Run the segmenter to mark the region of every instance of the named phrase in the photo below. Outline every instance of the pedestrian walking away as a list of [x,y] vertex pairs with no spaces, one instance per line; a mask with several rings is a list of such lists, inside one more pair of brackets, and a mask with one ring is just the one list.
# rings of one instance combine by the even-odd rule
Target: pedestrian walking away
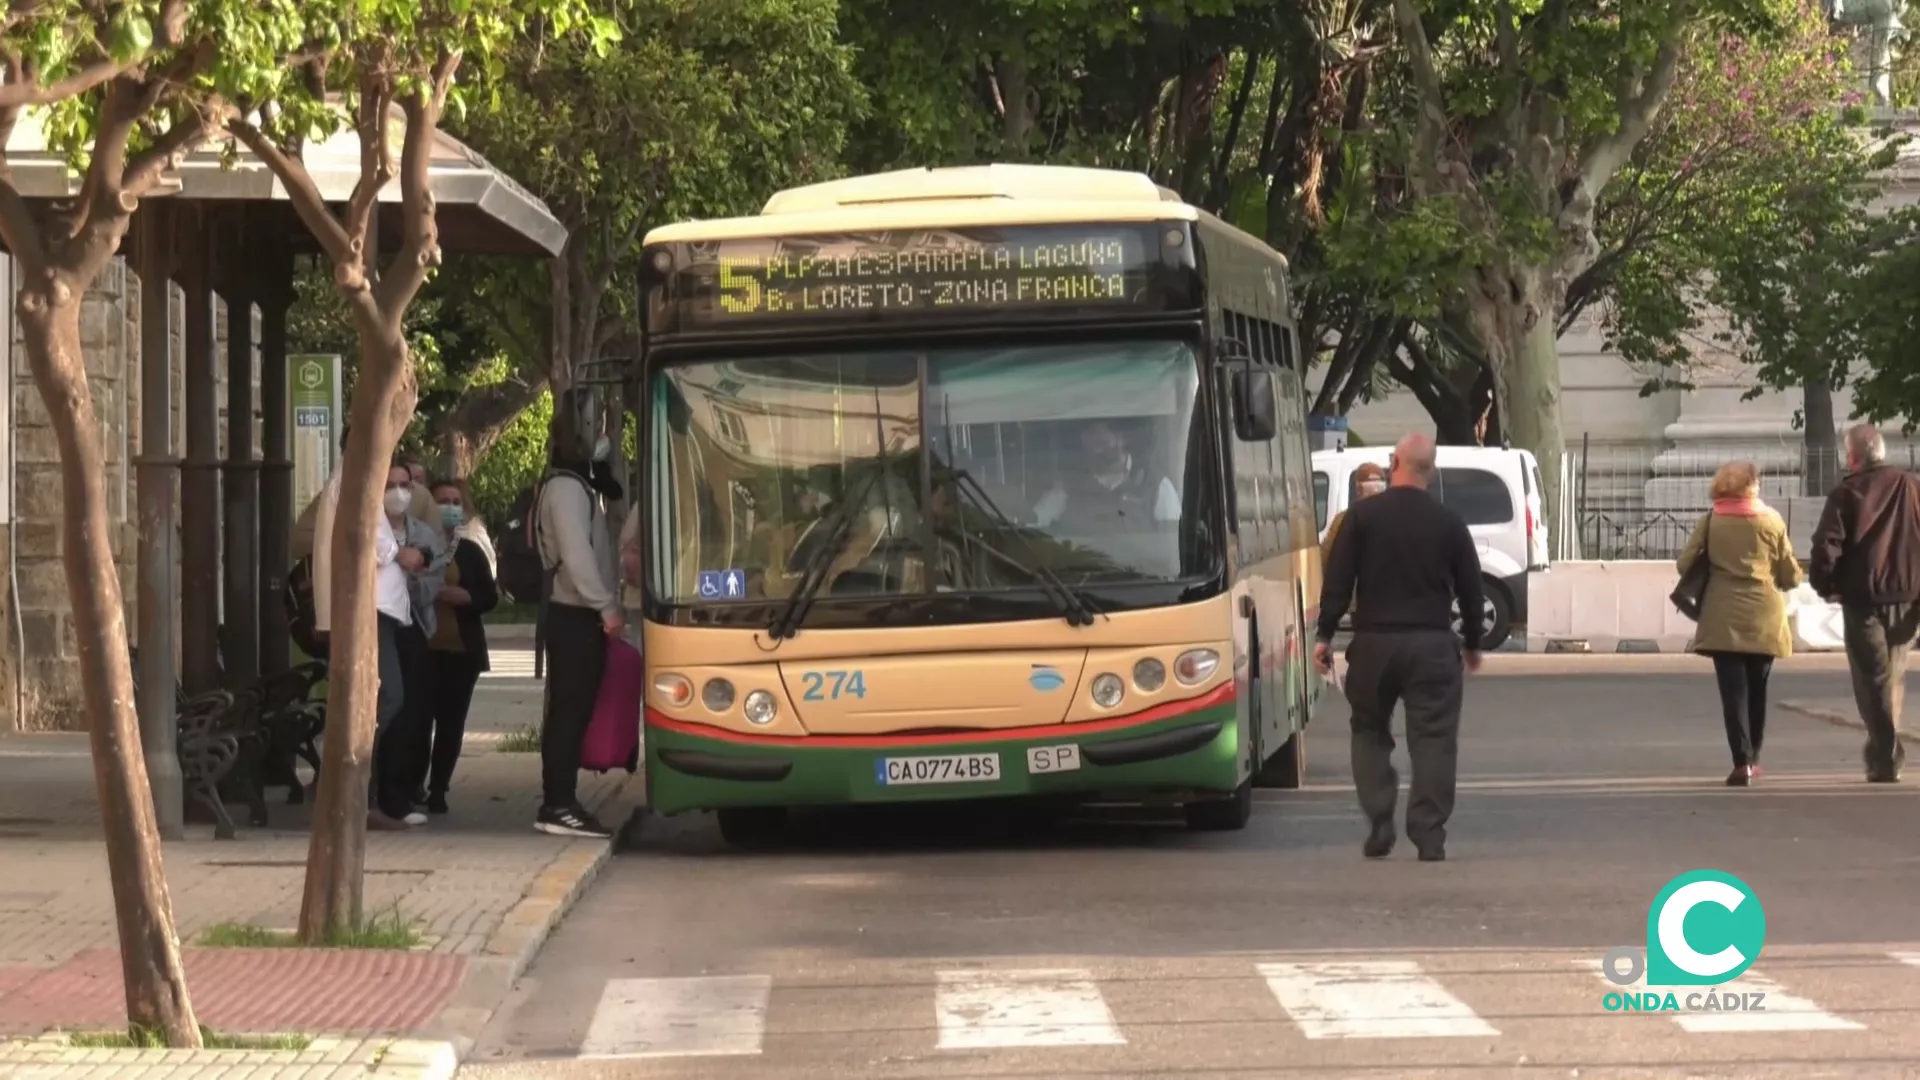
[[1886,462],[1884,439],[1872,425],[1862,424],[1848,430],[1845,441],[1849,473],[1828,497],[1811,542],[1809,578],[1814,591],[1842,608],[1844,642],[1857,706],[1868,734],[1863,756],[1868,782],[1897,783],[1906,757],[1899,736],[1907,658],[1920,626],[1920,479]]
[[1713,660],[1733,768],[1726,781],[1729,786],[1748,786],[1761,775],[1760,759],[1767,714],[1767,690],[1773,661],[1793,654],[1785,595],[1804,580],[1782,517],[1760,500],[1758,471],[1750,462],[1738,461],[1723,465],[1711,482],[1712,507],[1696,525],[1675,566],[1683,579],[1698,570],[1706,581],[1692,650]]
[[570,396],[556,405],[551,433],[551,468],[535,498],[536,544],[544,565],[552,574],[545,640],[549,655],[541,746],[544,797],[534,825],[540,831],[562,836],[607,837],[612,833],[578,803],[577,792],[583,740],[594,713],[607,662],[608,638],[625,633],[625,619],[613,587],[617,581],[616,555],[598,485],[592,478],[595,462],[604,464],[612,451],[609,438],[602,434],[587,448],[579,406]]
[[1465,642],[1453,630],[1454,611],[1479,612],[1483,601],[1478,558],[1466,522],[1426,491],[1435,474],[1436,452],[1432,439],[1416,434],[1400,440],[1391,459],[1388,490],[1351,506],[1325,569],[1314,658],[1322,675],[1333,674],[1332,640],[1351,600],[1355,612],[1344,689],[1351,708],[1352,766],[1358,799],[1370,825],[1362,852],[1373,859],[1389,855],[1394,845],[1398,777],[1392,765],[1391,719],[1397,704],[1405,703],[1408,750],[1413,772],[1405,825],[1422,861],[1442,861],[1455,794],[1459,729],[1466,672],[1480,669],[1481,619],[1461,619]]

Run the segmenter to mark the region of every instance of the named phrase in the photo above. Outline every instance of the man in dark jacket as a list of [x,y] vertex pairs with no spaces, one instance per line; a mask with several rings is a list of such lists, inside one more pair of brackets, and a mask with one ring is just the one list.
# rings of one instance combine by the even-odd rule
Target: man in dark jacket
[[1845,643],[1857,706],[1869,734],[1864,753],[1868,782],[1891,783],[1898,781],[1905,755],[1898,736],[1903,703],[1904,675],[1909,650],[1920,628],[1920,479],[1886,463],[1884,440],[1873,426],[1863,424],[1848,430],[1845,441],[1849,472],[1828,498],[1812,539],[1809,578],[1816,593],[1842,606]]
[[1392,765],[1391,719],[1396,706],[1404,702],[1409,755],[1413,772],[1405,825],[1422,861],[1444,861],[1447,823],[1453,810],[1465,672],[1479,670],[1482,624],[1478,618],[1463,619],[1460,636],[1452,630],[1453,611],[1480,612],[1483,601],[1478,555],[1462,516],[1427,493],[1436,472],[1436,448],[1431,438],[1410,434],[1395,447],[1388,490],[1354,504],[1334,541],[1324,575],[1314,663],[1324,675],[1333,673],[1332,641],[1351,601],[1355,609],[1344,692],[1351,707],[1351,759],[1358,798],[1370,826],[1362,851],[1368,858],[1384,858],[1394,847],[1398,777]]

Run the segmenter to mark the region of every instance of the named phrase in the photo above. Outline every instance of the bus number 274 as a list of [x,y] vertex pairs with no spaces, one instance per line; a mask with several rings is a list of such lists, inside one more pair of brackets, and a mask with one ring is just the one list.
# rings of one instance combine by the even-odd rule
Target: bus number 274
[[802,677],[804,686],[803,701],[838,700],[844,696],[863,699],[866,692],[863,673],[859,671],[805,672]]

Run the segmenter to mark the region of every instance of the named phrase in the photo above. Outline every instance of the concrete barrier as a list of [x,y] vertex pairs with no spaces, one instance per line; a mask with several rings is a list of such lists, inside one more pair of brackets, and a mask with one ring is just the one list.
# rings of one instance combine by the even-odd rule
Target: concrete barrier
[[[1681,652],[1689,650],[1696,626],[1673,606],[1669,598],[1680,575],[1671,560],[1559,561],[1546,572],[1529,575],[1527,652]],[[1788,619],[1796,652],[1831,651],[1842,648],[1839,608],[1820,599],[1805,585],[1788,594]]]

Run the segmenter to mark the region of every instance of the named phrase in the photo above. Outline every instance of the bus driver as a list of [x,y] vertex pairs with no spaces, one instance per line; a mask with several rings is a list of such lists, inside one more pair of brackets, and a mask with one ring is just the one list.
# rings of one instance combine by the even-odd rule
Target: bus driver
[[1150,506],[1153,521],[1164,523],[1178,522],[1181,514],[1180,497],[1171,479],[1163,476],[1153,486],[1147,468],[1136,461],[1121,437],[1106,419],[1093,419],[1080,428],[1080,442],[1084,455],[1078,469],[1068,471],[1069,480],[1057,481],[1035,506],[1036,521],[1044,529],[1068,515],[1091,526],[1091,532],[1118,516],[1122,526],[1143,519]]

